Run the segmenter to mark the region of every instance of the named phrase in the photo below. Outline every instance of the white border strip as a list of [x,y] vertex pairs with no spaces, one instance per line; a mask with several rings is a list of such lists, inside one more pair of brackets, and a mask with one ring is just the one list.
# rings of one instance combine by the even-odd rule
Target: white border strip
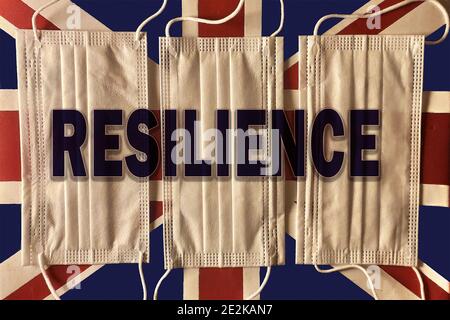
[[22,186],[20,181],[1,181],[0,184],[0,204],[21,204],[21,188]]
[[244,10],[245,10],[244,25],[244,34],[246,37],[255,36],[261,36],[262,32],[262,0],[246,0]]
[[0,111],[16,111],[19,109],[18,102],[18,91],[15,89],[9,90],[11,89],[0,89]]
[[423,112],[432,113],[450,113],[450,91],[425,91],[423,94],[423,108],[424,108]]
[[444,185],[421,184],[420,205],[429,206],[450,207],[450,186]]

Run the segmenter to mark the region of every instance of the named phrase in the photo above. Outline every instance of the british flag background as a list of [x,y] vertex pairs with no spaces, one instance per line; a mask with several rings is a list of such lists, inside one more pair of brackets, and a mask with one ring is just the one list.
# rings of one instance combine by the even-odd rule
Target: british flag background
[[[426,48],[424,81],[421,198],[419,240],[420,271],[425,284],[426,298],[448,300],[450,296],[450,169],[450,38],[439,45]],[[31,29],[31,17],[35,11],[50,0],[0,0],[0,299],[52,299],[38,267],[21,267],[20,147],[15,46],[15,29]],[[325,275],[317,273],[312,266],[295,265],[295,235],[293,231],[293,211],[286,212],[287,231],[286,238],[286,266],[273,268],[269,282],[261,294],[261,299],[372,299],[364,275],[354,270]],[[141,21],[159,9],[162,0],[61,0],[38,17],[39,29],[66,29],[75,27],[86,30],[134,31]],[[97,266],[53,266],[48,268],[48,273],[61,299],[141,299],[142,293],[136,264]],[[285,37],[285,104],[288,109],[297,107],[298,70],[297,65],[298,35],[311,34],[315,23],[321,16],[331,13],[364,12],[374,5],[385,8],[401,0],[285,0],[286,23],[281,35]],[[265,273],[264,268],[244,268],[222,269],[205,268],[173,271],[161,287],[159,297],[165,299],[241,299],[256,290]],[[329,34],[400,34],[423,33],[438,37],[443,31],[443,21],[438,10],[428,3],[415,3],[381,17],[381,28],[368,29],[365,19],[334,20],[326,23],[322,30]],[[247,0],[239,15],[225,25],[215,26],[185,23],[174,28],[174,35],[195,36],[249,36],[268,35],[278,27],[280,7],[278,0]],[[149,38],[150,109],[159,109],[158,76],[158,37],[163,36],[165,24],[172,18],[183,15],[220,18],[233,11],[239,0],[169,0],[166,10],[145,28]],[[162,218],[161,169],[152,178],[151,215],[151,263],[144,265],[147,287],[152,291],[163,272]],[[420,293],[419,283],[413,270],[406,267],[380,266],[377,273],[379,284],[378,296],[382,299],[419,299]],[[441,1],[450,11],[450,1]],[[295,185],[295,181],[287,181],[288,188]]]

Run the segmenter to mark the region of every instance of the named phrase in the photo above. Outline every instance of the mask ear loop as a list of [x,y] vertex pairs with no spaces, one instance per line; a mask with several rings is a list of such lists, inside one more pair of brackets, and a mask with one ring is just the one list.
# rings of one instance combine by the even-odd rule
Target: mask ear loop
[[151,21],[160,15],[165,9],[167,5],[168,0],[164,0],[160,8],[157,12],[150,16],[141,23],[136,30],[135,39],[135,43],[139,42],[140,38],[140,35],[144,27]]
[[51,6],[59,1],[60,0],[53,0],[51,1],[37,9],[34,13],[32,17],[32,27],[34,35],[35,40],[40,44],[40,36],[38,31],[36,22],[37,18],[42,11]]
[[424,288],[424,284],[423,279],[417,267],[412,267],[418,279],[420,286],[421,300],[426,300],[425,292]]
[[[229,15],[224,18],[217,20],[212,20],[195,17],[178,17],[171,20],[167,23],[165,31],[166,37],[170,37],[170,29],[173,24],[178,22],[187,21],[215,25],[223,24],[229,21],[238,15],[242,8],[246,0],[240,0],[239,4],[233,12]],[[270,35],[270,37],[275,37],[280,33],[284,26],[285,15],[284,14],[284,0],[280,0],[281,13],[280,14],[280,24],[278,28],[275,32]]]
[[153,300],[158,300],[158,296],[159,290],[163,281],[167,278],[170,273],[172,269],[167,269],[166,271],[159,280],[155,288],[153,296]]
[[425,41],[425,44],[430,45],[435,45],[440,43],[446,39],[448,35],[450,26],[449,16],[446,10],[441,3],[435,0],[405,0],[382,10],[369,14],[333,14],[327,15],[318,20],[315,26],[313,35],[317,36],[320,27],[323,22],[329,19],[334,18],[339,18],[343,19],[348,18],[371,18],[379,16],[383,14],[391,12],[412,3],[419,2],[427,2],[432,4],[438,8],[441,12],[444,18],[446,27],[444,33],[441,38],[435,41]]
[[267,269],[265,277],[259,288],[253,293],[244,300],[252,300],[261,293],[268,282],[271,272],[271,266],[268,266]]
[[314,266],[317,272],[325,274],[351,269],[353,268],[358,269],[363,272],[367,279],[373,296],[375,300],[379,300],[379,299],[376,293],[375,288],[369,274],[368,273],[362,266],[358,265],[346,265],[330,268],[332,269],[320,269],[315,263]]
[[147,290],[144,273],[143,270],[143,261],[144,253],[141,251],[139,251],[139,255],[138,268],[140,278],[143,292],[143,300],[147,300]]
[[[44,278],[46,284],[48,288],[55,300],[61,300],[55,290],[45,269],[44,266],[45,265],[44,260],[43,253],[38,254],[38,262],[40,270]],[[139,252],[139,263],[138,265],[140,278],[143,291],[143,300],[147,300],[147,290],[142,265],[143,267],[143,252]]]
[[276,37],[282,30],[284,26],[285,18],[284,7],[285,9],[284,0],[280,0],[280,23],[278,29],[269,36],[272,37]]
[[240,0],[239,4],[238,5],[233,12],[224,18],[217,20],[212,20],[195,17],[178,17],[173,19],[168,22],[165,29],[165,33],[166,37],[170,37],[170,29],[173,24],[179,22],[186,21],[190,21],[200,23],[215,25],[217,25],[225,23],[229,21],[238,15],[242,8],[245,2],[245,0]]
[[61,300],[57,293],[56,292],[45,269],[44,266],[45,265],[44,260],[43,253],[39,253],[38,256],[38,263],[42,276],[43,274],[44,280],[45,282],[54,299],[57,300]]

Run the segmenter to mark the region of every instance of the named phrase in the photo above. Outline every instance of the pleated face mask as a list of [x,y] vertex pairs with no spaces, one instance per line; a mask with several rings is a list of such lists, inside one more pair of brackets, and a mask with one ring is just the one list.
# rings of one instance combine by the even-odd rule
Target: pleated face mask
[[17,36],[17,49],[20,107],[23,197],[22,208],[22,249],[24,265],[47,265],[129,263],[149,262],[149,172],[154,156],[150,153],[153,145],[147,131],[155,126],[148,109],[147,44],[146,35],[139,31],[128,33],[76,31],[38,31],[35,27],[35,19],[39,12],[55,2],[53,1],[37,11],[33,19],[34,30],[19,30]]
[[[377,36],[356,35],[330,36],[316,36],[321,22],[331,17],[347,17],[347,15],[331,15],[322,18],[316,26],[314,36],[301,36],[299,42],[300,106],[306,109],[308,141],[305,199],[304,210],[299,210],[297,218],[297,264],[372,264],[416,266],[418,259],[418,224],[422,88],[423,74],[424,36],[415,35]],[[389,12],[407,3],[402,3],[377,13]]]
[[[180,38],[170,37],[168,32],[172,23],[186,19],[207,23],[219,22],[194,18],[177,18],[169,23],[166,30],[167,37],[160,39],[161,97],[163,121],[164,197],[164,241],[165,267],[170,270],[174,268],[271,266],[284,263],[284,209],[281,194],[283,183],[277,177],[260,176],[258,165],[243,161],[239,164],[235,160],[241,157],[247,159],[249,153],[267,153],[271,146],[271,139],[265,139],[265,148],[258,146],[251,150],[244,146],[250,139],[239,145],[238,140],[233,134],[240,128],[242,133],[267,138],[271,120],[271,110],[283,108],[283,40],[274,36],[256,38]],[[225,22],[239,12],[244,1],[241,1],[234,13],[219,23]],[[212,143],[214,151],[212,159],[208,157]],[[176,159],[180,152],[184,155],[179,163]],[[261,164],[259,160],[268,158],[263,156],[254,161]]]

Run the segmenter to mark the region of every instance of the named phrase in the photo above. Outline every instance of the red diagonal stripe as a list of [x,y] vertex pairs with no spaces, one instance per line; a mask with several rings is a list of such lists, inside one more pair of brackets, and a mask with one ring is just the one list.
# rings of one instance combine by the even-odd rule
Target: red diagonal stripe
[[[5,298],[5,300],[42,300],[51,294],[46,284],[42,274],[40,274],[34,278]],[[67,266],[52,266],[47,269],[47,272],[52,283],[56,291],[57,290],[67,283],[68,279],[74,275],[67,272]],[[83,265],[79,267],[81,272],[85,271],[90,265]]]
[[[336,34],[344,35],[353,34],[378,34],[385,29],[400,19],[421,4],[420,2],[416,3],[412,3],[389,13],[387,13],[381,16],[381,29],[367,29],[367,19],[358,19],[353,22]],[[285,70],[285,89],[290,89],[294,90],[299,88],[298,83],[298,73],[294,73],[296,69],[298,72],[298,63]],[[379,4],[380,9],[383,9],[402,1],[403,0],[386,0]]]
[[199,272],[199,300],[243,300],[243,268],[202,268]]
[[284,72],[284,89],[289,90],[297,90],[299,87],[299,82],[298,84],[299,78],[299,72],[298,63],[295,63],[295,64],[291,66],[286,70]]
[[[21,29],[32,29],[31,20],[32,16],[35,11],[20,0],[0,0],[0,16],[2,16],[18,28]],[[40,29],[47,29],[54,30],[58,29],[55,25],[43,17],[38,15],[37,22],[37,27]]]
[[[419,281],[413,269],[409,267],[391,266],[381,266],[381,268],[395,279],[400,283],[407,288],[417,296],[420,297],[420,286]],[[425,275],[421,271],[421,274],[424,284],[426,299],[429,300],[446,300],[450,299],[450,295],[446,291],[440,287]]]
[[[380,16],[381,22],[381,29],[367,29],[367,19],[358,19],[340,31],[338,34],[346,35],[351,34],[365,34],[374,35],[378,34],[385,29],[394,23],[417,7],[423,3],[419,2],[415,3],[411,3],[393,11]],[[381,10],[396,4],[404,0],[386,0],[378,5]]]
[[421,182],[425,184],[433,184],[450,185],[450,113],[424,113],[422,120],[422,162],[421,160],[422,171]]
[[[198,33],[200,37],[243,37],[245,32],[244,24],[245,12],[245,8],[244,6],[236,17],[224,24],[218,25],[199,24],[198,29]],[[198,11],[199,17],[216,20],[225,17],[234,11],[240,1],[238,0],[217,0],[213,1],[209,0],[198,0]]]
[[163,202],[161,201],[151,201],[150,204],[150,223],[154,222],[157,219],[163,215]]

